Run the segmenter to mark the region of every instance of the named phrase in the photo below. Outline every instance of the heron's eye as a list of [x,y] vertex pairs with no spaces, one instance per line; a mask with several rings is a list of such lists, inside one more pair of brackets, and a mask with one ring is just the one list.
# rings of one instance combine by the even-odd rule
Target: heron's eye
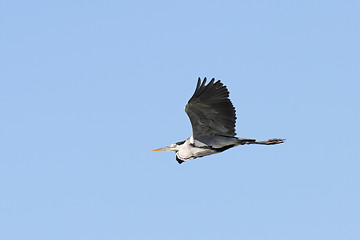
[[174,147],[178,146],[175,144],[171,144],[170,147],[174,148]]

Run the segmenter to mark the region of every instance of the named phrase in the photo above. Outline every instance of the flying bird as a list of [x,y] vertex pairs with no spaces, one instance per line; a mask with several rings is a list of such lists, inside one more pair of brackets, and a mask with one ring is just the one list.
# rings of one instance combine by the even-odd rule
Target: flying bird
[[166,147],[153,150],[154,151],[176,151],[176,159],[179,164],[196,158],[218,153],[239,145],[252,144],[273,145],[283,143],[285,139],[271,139],[264,141],[256,141],[255,139],[237,138],[235,132],[236,116],[235,109],[229,98],[229,92],[226,86],[222,84],[220,80],[216,81],[213,77],[207,85],[207,79],[202,80],[198,78],[197,86],[193,95],[188,102],[185,108],[185,111],[190,119],[192,127],[192,136],[185,140],[170,145]]

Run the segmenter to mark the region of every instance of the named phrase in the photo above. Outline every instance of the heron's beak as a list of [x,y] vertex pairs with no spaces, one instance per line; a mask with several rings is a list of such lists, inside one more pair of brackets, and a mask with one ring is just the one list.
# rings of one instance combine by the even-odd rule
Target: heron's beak
[[170,151],[171,149],[169,146],[168,147],[160,148],[152,150],[153,151]]

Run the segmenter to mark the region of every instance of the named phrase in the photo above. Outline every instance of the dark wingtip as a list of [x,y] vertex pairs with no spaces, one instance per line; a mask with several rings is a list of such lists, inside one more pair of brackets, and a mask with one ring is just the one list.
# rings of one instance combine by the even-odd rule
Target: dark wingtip
[[209,83],[208,85],[214,85],[215,78],[212,78]]
[[[197,89],[202,85],[202,81],[200,77],[199,76],[198,80],[196,89]],[[195,90],[195,91],[196,91],[197,90]]]
[[207,80],[207,79],[208,78],[204,77],[202,86],[206,84]]

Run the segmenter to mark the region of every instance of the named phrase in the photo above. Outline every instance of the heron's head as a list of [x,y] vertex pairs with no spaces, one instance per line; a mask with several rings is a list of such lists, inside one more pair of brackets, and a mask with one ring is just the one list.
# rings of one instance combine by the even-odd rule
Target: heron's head
[[174,144],[172,144],[166,147],[155,149],[151,151],[177,151],[179,150],[179,146],[185,143],[185,139],[184,141],[181,141]]
[[177,151],[177,146],[179,145],[175,144],[172,144],[166,147],[155,149],[151,151]]

